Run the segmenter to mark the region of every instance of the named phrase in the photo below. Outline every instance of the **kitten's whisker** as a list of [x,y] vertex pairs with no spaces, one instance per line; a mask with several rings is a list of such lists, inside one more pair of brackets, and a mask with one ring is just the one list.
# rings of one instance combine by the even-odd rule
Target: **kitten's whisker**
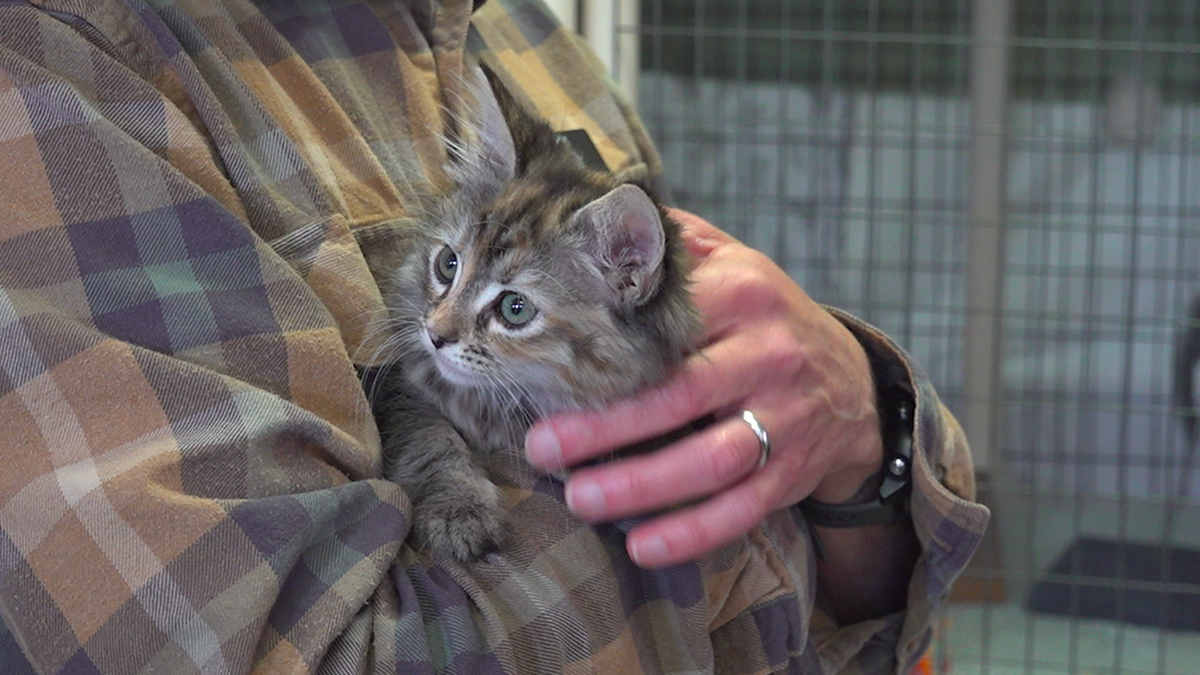
[[571,290],[552,274],[538,269],[529,270],[530,276],[540,280],[547,280],[555,284],[566,297],[573,302],[579,301]]
[[[538,399],[533,393],[529,386],[521,381],[517,377],[503,369],[499,369],[494,375],[495,379],[501,384],[512,398],[512,402],[524,416],[529,424],[541,418],[546,416],[546,412]],[[512,390],[516,388],[516,394]]]
[[[374,403],[379,395],[379,388],[390,370],[400,364],[399,354],[405,353],[404,344],[410,341],[403,330],[399,330],[386,338],[373,353],[368,363],[373,364],[378,363],[382,365],[371,367],[380,369],[372,384],[369,391],[365,392],[369,402]],[[398,356],[391,358],[382,358],[380,354],[393,354]]]
[[[376,339],[382,334],[394,331],[397,327],[398,323],[393,317],[386,315],[384,316],[376,317],[369,322],[364,333],[362,340],[362,344],[367,344]],[[359,314],[361,316],[371,312],[367,311]]]
[[[520,398],[513,390],[509,383],[497,372],[490,370],[484,374],[490,384],[485,391],[492,404],[492,408],[503,409],[511,409],[515,403],[518,408],[520,407]],[[501,396],[503,393],[507,398]]]
[[353,363],[369,366],[380,362],[381,357],[388,353],[384,350],[391,340],[394,329],[389,326],[381,326],[367,332],[363,337],[358,346],[350,356]]
[[400,227],[408,227],[420,229],[431,223],[436,223],[441,216],[440,210],[431,207],[427,205],[426,200],[418,200],[414,203],[406,206],[412,214],[411,219],[415,222],[402,224]]
[[403,295],[397,295],[398,299],[404,302],[407,306],[413,310],[414,316],[420,316],[424,313],[423,308],[418,305],[415,301],[408,297]]
[[400,361],[400,356],[410,351],[414,345],[419,344],[420,336],[419,332],[415,327],[402,325],[397,327],[381,341],[377,347],[371,351],[368,360],[359,362],[373,367],[377,364],[386,365]]
[[[394,360],[395,356],[385,356],[389,353],[384,349],[390,349],[397,344],[404,342],[398,338],[406,333],[411,332],[419,336],[419,332],[413,322],[387,317],[379,321],[377,325],[364,335],[357,351],[352,355],[352,359],[358,363],[372,364],[379,363],[381,358],[387,360]],[[363,361],[358,358],[364,354],[359,350],[364,350],[377,341],[379,344],[367,354],[368,360]],[[380,336],[385,336],[380,340]]]

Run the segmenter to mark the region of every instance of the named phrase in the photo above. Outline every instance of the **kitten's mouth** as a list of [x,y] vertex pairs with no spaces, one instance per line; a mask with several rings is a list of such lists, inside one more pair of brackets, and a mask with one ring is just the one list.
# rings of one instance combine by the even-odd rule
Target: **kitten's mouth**
[[434,360],[438,371],[442,378],[448,382],[457,386],[471,387],[479,385],[479,379],[476,374],[459,364],[439,350],[434,355]]
[[436,369],[441,378],[448,383],[457,386],[464,387],[479,386],[479,377],[473,370],[463,365],[452,353],[455,347],[450,345],[435,345],[427,330],[422,332],[424,346],[432,358]]

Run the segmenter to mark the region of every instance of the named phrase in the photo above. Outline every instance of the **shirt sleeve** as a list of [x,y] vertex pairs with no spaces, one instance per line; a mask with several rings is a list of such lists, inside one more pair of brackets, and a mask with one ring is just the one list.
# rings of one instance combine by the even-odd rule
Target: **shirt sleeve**
[[832,672],[877,672],[892,672],[907,675],[932,642],[932,624],[953,583],[965,567],[981,541],[991,514],[986,507],[975,502],[974,472],[968,442],[956,419],[940,400],[927,376],[905,351],[877,329],[837,309],[828,310],[852,331],[890,381],[907,383],[915,398],[912,478],[911,517],[922,552],[908,584],[908,608],[902,613],[854,626],[838,626],[826,615],[814,618],[816,642],[833,667]]

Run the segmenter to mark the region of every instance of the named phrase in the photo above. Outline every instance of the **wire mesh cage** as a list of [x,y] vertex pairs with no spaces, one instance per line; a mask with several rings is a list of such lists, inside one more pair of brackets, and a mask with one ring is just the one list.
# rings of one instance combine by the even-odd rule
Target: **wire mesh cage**
[[817,300],[850,310],[887,331],[913,354],[968,429],[994,521],[990,539],[962,580],[938,638],[939,673],[1200,674],[1200,485],[1189,424],[1200,327],[1191,307],[1200,290],[1200,10],[1196,0],[861,0],[641,0],[640,12],[620,29],[639,38],[639,108],[663,154],[675,201],[767,252]]

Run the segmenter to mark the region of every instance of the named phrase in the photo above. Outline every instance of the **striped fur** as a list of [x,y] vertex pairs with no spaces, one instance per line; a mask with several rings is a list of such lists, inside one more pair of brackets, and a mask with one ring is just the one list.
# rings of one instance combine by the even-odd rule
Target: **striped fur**
[[[450,141],[450,173],[458,189],[431,209],[431,220],[409,234],[403,256],[384,287],[395,335],[396,361],[382,385],[380,419],[385,442],[385,475],[405,486],[416,507],[414,531],[421,543],[464,561],[496,548],[504,534],[501,498],[473,456],[521,448],[526,431],[538,417],[565,410],[597,406],[661,380],[691,348],[700,325],[688,293],[688,262],[678,228],[643,186],[625,184],[608,173],[591,170],[545,124],[529,115],[498,85],[493,101],[483,78],[474,87],[480,113],[459,122],[457,136]],[[506,321],[499,305],[517,292],[525,309],[535,308],[532,320],[517,326]],[[451,280],[438,275],[439,258],[456,262]]]

